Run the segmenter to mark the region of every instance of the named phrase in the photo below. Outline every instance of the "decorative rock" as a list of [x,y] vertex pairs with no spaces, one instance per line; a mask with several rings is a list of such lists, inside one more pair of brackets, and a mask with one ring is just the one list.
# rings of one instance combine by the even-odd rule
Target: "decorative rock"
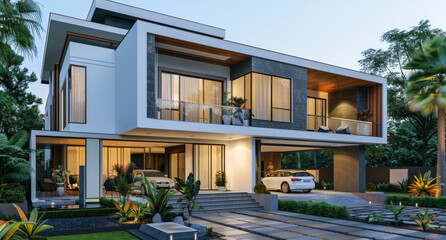
[[192,224],[190,227],[197,230],[198,232],[198,237],[203,237],[205,236],[207,231],[207,227],[197,224]]
[[157,215],[156,213],[152,219],[152,222],[155,223],[161,223],[162,222],[162,218],[160,214],[158,212]]
[[174,218],[174,222],[181,225],[184,225],[184,222],[183,217],[179,216],[178,216]]

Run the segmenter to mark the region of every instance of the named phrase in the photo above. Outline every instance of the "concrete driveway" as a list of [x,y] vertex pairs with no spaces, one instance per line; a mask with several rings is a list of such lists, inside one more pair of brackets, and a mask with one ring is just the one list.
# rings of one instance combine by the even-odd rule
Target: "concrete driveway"
[[368,201],[361,198],[351,193],[343,192],[336,192],[328,190],[317,190],[313,189],[311,193],[304,193],[300,191],[296,192],[286,193],[275,191],[270,192],[273,194],[277,194],[279,197],[279,199],[290,199],[300,201],[304,201],[309,200],[317,202],[326,202],[331,204],[347,206],[351,206],[368,205]]

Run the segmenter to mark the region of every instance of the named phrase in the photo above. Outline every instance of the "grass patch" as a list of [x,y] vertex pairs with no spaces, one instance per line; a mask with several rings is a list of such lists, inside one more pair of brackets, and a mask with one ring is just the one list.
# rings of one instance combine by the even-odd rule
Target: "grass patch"
[[409,196],[410,193],[406,192],[408,193],[404,192],[384,192],[387,196],[391,195],[398,196]]
[[409,197],[408,195],[390,194],[386,196],[386,203],[389,204],[392,202],[396,205],[400,203],[400,201],[402,205],[409,206],[415,206],[417,202],[419,207],[436,208],[446,208],[446,197],[441,197],[437,198],[428,196],[422,197]]
[[89,240],[93,239],[98,240],[110,240],[114,239],[125,240],[129,240],[140,239],[125,231],[114,231],[112,232],[95,233],[87,234],[80,234],[74,235],[60,236],[48,237],[48,240]]
[[349,213],[346,207],[344,206],[333,205],[325,202],[300,201],[288,199],[282,199],[284,200],[279,199],[279,210],[306,214],[334,218],[342,219],[346,219],[350,218]]
[[44,218],[46,219],[67,218],[81,217],[102,216],[107,216],[112,214],[116,212],[118,210],[115,208],[94,208],[90,209],[77,209],[57,210],[43,211],[39,211],[39,216],[44,213],[45,213]]

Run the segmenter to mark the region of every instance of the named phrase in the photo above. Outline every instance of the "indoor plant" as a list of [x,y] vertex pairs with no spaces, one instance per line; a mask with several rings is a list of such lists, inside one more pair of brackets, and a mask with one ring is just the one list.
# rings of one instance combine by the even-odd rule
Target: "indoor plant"
[[64,185],[66,180],[66,176],[70,173],[70,171],[66,169],[64,169],[62,165],[58,165],[58,167],[57,168],[53,170],[53,175],[56,181],[57,188],[56,190],[59,197],[63,196],[64,192]]
[[226,180],[226,175],[224,171],[217,171],[216,176],[216,186],[217,186],[219,191],[223,191],[226,186],[227,181]]

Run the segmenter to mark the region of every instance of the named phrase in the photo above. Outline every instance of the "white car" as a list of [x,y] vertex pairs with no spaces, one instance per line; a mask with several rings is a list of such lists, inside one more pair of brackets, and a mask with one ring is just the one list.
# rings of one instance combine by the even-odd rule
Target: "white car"
[[277,170],[272,173],[268,176],[263,178],[262,182],[268,190],[280,190],[286,193],[295,190],[301,190],[305,193],[310,193],[315,187],[315,180],[313,175],[305,171],[301,170]]
[[[175,190],[175,181],[165,176],[161,171],[157,170],[134,170],[136,176],[142,177],[143,176],[148,180],[156,180],[157,184],[157,189],[162,189],[162,188],[166,189]],[[143,182],[139,181],[135,183],[134,182],[134,186],[135,190],[140,190],[143,195],[144,193],[144,188],[141,187]]]

